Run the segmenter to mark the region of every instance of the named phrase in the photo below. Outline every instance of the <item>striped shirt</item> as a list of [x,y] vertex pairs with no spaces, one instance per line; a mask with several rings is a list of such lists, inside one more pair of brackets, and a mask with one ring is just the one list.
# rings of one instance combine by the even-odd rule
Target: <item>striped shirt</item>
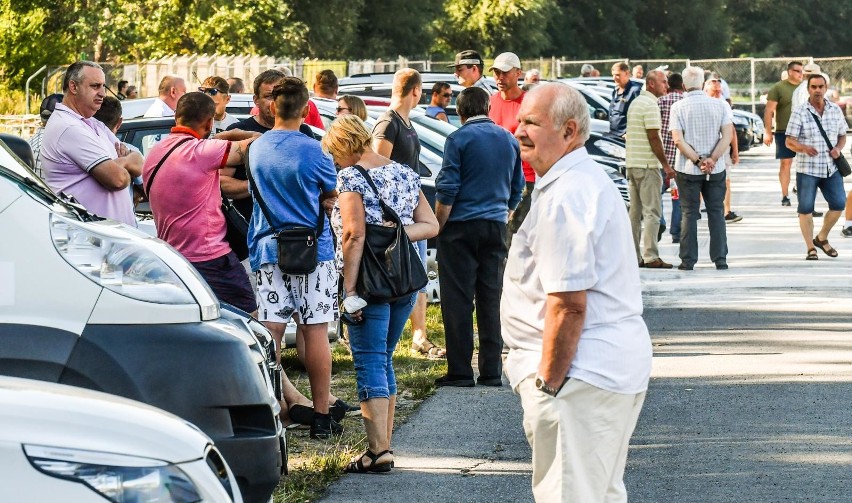
[[660,109],[662,126],[661,131],[661,135],[665,156],[670,166],[674,166],[676,157],[677,149],[673,140],[670,129],[670,111],[673,104],[683,99],[683,92],[673,91],[668,94],[659,98],[657,102]]
[[642,90],[639,96],[635,98],[628,110],[627,119],[626,146],[626,168],[649,168],[660,169],[660,164],[653,152],[646,130],[661,130],[661,113],[655,96],[646,90]]
[[[796,172],[822,178],[830,176],[836,169],[828,147],[812,114],[820,115],[809,101],[802,105],[793,109],[785,134],[794,138],[803,145],[813,147],[817,150],[818,155],[812,157],[804,153],[797,153],[794,162]],[[836,145],[840,136],[846,136],[847,125],[842,112],[839,106],[824,99],[825,107],[820,120],[827,135],[832,144]]]
[[[691,146],[700,156],[709,157],[721,138],[721,134],[724,128],[731,124],[728,104],[722,100],[709,97],[701,90],[694,90],[686,93],[683,99],[673,104],[671,108],[670,119],[670,131],[680,131],[685,142]],[[688,160],[679,150],[676,156],[675,170],[682,173],[692,175],[702,175],[701,169]],[[716,161],[712,173],[719,173],[725,170],[724,156]]]

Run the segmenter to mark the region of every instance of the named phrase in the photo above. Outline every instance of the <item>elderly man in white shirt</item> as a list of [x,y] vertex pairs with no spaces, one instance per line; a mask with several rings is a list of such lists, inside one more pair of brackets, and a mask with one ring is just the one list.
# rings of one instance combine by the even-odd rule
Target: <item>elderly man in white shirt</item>
[[147,118],[166,117],[170,117],[174,116],[178,101],[186,92],[186,85],[184,79],[175,75],[167,75],[161,79],[158,89],[158,96],[148,109],[143,116]]
[[539,176],[528,217],[513,238],[505,273],[501,310],[503,338],[510,351],[505,366],[511,387],[522,397],[525,433],[533,451],[533,491],[536,501],[627,502],[623,477],[628,445],[642,406],[650,375],[652,354],[649,334],[643,320],[640,282],[629,218],[616,189],[601,168],[589,156],[583,145],[589,134],[590,119],[584,98],[565,83],[546,83],[529,91],[519,111],[520,123],[516,131],[523,159],[530,164]]

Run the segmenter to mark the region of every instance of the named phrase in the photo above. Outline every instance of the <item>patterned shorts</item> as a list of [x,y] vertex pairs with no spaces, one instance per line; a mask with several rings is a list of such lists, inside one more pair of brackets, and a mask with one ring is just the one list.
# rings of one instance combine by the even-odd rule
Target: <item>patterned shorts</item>
[[308,325],[337,321],[339,312],[338,299],[338,273],[334,265],[334,260],[319,262],[315,272],[305,275],[290,275],[282,273],[276,264],[263,264],[259,270],[255,272],[257,283],[258,312],[260,321],[287,323],[294,314],[298,315],[300,323]]

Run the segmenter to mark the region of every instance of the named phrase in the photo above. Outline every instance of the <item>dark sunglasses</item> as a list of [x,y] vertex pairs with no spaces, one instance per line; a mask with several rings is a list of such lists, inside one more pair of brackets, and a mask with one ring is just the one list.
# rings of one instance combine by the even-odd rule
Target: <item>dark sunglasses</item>
[[339,113],[343,111],[350,111],[351,113],[351,109],[346,107],[337,107],[336,111]]
[[203,93],[210,95],[211,97],[221,93],[222,94],[228,94],[216,88],[199,87],[198,90]]
[[450,98],[452,97],[452,93],[447,93],[440,95],[445,98]]

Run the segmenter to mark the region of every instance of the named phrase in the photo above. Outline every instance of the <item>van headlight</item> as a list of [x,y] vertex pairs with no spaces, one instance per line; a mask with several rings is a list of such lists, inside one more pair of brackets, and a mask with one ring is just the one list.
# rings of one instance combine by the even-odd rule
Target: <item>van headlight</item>
[[124,296],[148,302],[164,304],[196,304],[195,299],[180,277],[159,257],[145,246],[119,234],[99,233],[72,220],[53,214],[50,222],[51,236],[55,247],[62,257],[85,276],[101,286]]
[[176,466],[159,460],[101,452],[32,445],[23,445],[24,451],[29,461],[36,469],[50,476],[84,484],[97,493],[113,502],[187,503],[198,502],[202,500],[198,490],[189,476]]
[[593,144],[597,147],[607,155],[613,157],[622,159],[626,158],[626,148],[612,142],[604,140],[596,140]]

